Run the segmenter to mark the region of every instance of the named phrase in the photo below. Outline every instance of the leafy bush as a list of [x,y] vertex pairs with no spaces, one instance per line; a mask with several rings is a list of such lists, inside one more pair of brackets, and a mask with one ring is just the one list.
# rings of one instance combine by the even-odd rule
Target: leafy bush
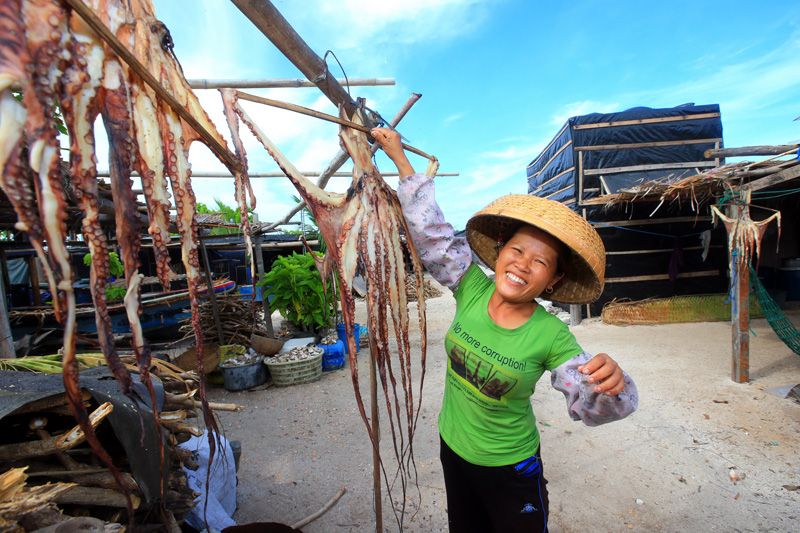
[[271,307],[280,311],[282,316],[306,330],[329,326],[336,310],[336,298],[333,283],[328,283],[328,292],[324,293],[322,280],[311,254],[298,254],[294,251],[291,256],[281,256],[274,262],[270,271],[266,273],[258,284],[261,288],[265,298],[272,297]]
[[[109,272],[112,278],[120,278],[124,276],[124,268],[117,253],[113,252],[109,252]],[[118,300],[124,298],[127,292],[125,287],[111,287],[107,286],[105,289],[106,299],[109,301]],[[91,254],[86,254],[83,259],[84,264],[87,266],[91,266]]]

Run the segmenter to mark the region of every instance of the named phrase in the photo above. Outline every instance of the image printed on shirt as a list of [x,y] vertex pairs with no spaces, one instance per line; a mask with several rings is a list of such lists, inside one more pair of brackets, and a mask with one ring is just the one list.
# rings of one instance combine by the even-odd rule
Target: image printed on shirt
[[473,387],[478,393],[495,400],[501,400],[504,394],[510,392],[519,381],[515,376],[505,371],[498,365],[487,358],[483,354],[471,350],[455,341],[449,334],[445,343],[449,346],[448,356],[450,369]]

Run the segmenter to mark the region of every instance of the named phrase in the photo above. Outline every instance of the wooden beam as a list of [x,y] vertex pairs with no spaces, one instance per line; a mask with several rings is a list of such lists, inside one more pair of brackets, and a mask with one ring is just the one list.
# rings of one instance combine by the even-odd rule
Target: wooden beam
[[33,304],[38,307],[42,305],[41,293],[39,285],[40,283],[37,265],[37,255],[27,255],[25,258],[29,269],[30,281],[30,285],[32,290]]
[[701,162],[688,162],[674,163],[656,164],[638,165],[623,167],[614,167],[595,169],[588,169],[583,172],[584,175],[600,175],[616,173],[641,171],[646,170],[678,169],[695,168],[705,168],[717,166],[714,162],[705,161]]
[[[615,251],[611,251],[613,252],[606,251],[606,256],[617,255],[630,255],[637,254],[660,253],[673,253],[675,249],[671,248],[666,249],[661,249],[639,250]],[[697,250],[701,250],[705,248],[701,246],[694,246],[692,247],[683,247],[682,251]],[[722,245],[712,245],[708,248],[722,248]]]
[[[315,84],[305,79],[192,79],[187,81],[192,89],[214,89],[225,88],[244,89],[267,88],[297,88],[316,87]],[[344,87],[347,86],[353,87],[358,86],[386,86],[395,85],[395,79],[391,78],[356,78],[350,79],[340,78],[336,81]]]
[[709,159],[714,158],[749,156],[784,155],[788,155],[797,151],[799,144],[791,145],[761,146],[753,146],[732,148],[709,149],[704,152],[704,156]]
[[710,138],[708,139],[701,139],[651,142],[603,145],[583,146],[574,148],[575,151],[591,151],[608,150],[631,149],[653,147],[676,146],[681,146],[697,144],[712,144],[721,140],[718,138]]
[[[666,280],[670,279],[669,274],[658,274],[654,275],[648,275],[624,277],[612,278],[606,278],[605,280],[606,284],[611,283],[621,283],[630,282],[649,281]],[[689,272],[677,274],[676,278],[692,278],[699,277],[716,276],[720,274],[720,270],[706,270],[708,271]]]
[[683,121],[703,119],[720,117],[721,115],[720,112],[706,113],[691,115],[685,115],[632,120],[588,124],[572,126],[574,130],[589,129],[646,124]]
[[598,230],[607,227],[619,227],[668,223],[677,223],[692,222],[709,221],[713,220],[711,216],[686,216],[682,217],[665,218],[653,219],[629,220],[611,221],[601,223],[603,224],[590,222],[594,228]]
[[772,175],[746,184],[741,187],[742,192],[759,190],[779,184],[800,177],[800,165],[795,166]]
[[108,44],[121,59],[127,63],[135,73],[193,129],[201,136],[203,140],[221,161],[229,168],[237,171],[241,170],[241,164],[236,157],[209,132],[167,91],[149,71],[117,38],[82,0],[65,0],[68,5]]
[[269,0],[231,0],[234,5],[294,64],[306,78],[316,85],[336,107],[343,106],[348,117],[352,116],[356,108],[356,103],[348,93],[330,73],[326,64],[304,41]]
[[[13,338],[11,329],[7,314],[6,303],[7,299],[4,284],[0,280],[0,353],[4,353],[3,357],[10,358],[16,357],[13,342]],[[0,270],[5,273],[7,266],[5,260],[0,263]]]
[[[749,265],[744,261],[740,261],[740,255],[730,254],[729,259],[733,292],[733,303],[731,313],[732,339],[732,356],[731,379],[737,383],[745,383],[749,381],[749,332],[750,328],[749,289]],[[732,204],[728,209],[730,217],[734,220],[740,220],[742,207]]]

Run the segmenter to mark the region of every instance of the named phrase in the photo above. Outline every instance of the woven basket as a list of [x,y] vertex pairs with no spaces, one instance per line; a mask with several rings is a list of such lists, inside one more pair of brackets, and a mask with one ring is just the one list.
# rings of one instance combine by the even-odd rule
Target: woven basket
[[496,200],[477,213],[468,221],[466,233],[471,248],[487,266],[494,270],[498,256],[498,238],[499,234],[522,222],[543,230],[566,244],[572,252],[568,259],[564,278],[555,284],[553,293],[542,295],[546,299],[559,302],[580,304],[593,302],[599,298],[604,288],[605,262],[605,250],[602,240],[594,228],[579,215],[561,203],[532,195],[507,195]]
[[272,377],[272,381],[275,386],[282,387],[314,382],[320,379],[322,372],[322,353],[307,359],[295,361],[283,362],[270,362],[265,358],[264,363],[268,368]]

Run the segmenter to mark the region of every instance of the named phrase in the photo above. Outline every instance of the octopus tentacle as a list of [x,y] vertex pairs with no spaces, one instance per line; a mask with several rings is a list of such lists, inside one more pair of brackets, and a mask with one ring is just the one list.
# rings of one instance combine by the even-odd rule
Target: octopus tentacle
[[[366,414],[360,390],[353,331],[355,306],[351,286],[357,270],[368,279],[367,299],[368,303],[370,346],[375,350],[377,365],[387,409],[398,471],[404,496],[407,488],[407,480],[415,470],[413,459],[413,437],[419,412],[419,403],[414,401],[409,335],[408,302],[406,292],[406,275],[400,241],[400,231],[407,228],[396,194],[385,183],[371,161],[371,153],[364,134],[346,127],[341,130],[340,137],[355,163],[353,182],[345,195],[325,191],[305,178],[249,118],[241,107],[237,105],[238,114],[288,177],[311,209],[328,247],[327,259],[315,261],[324,278],[331,269],[328,258],[334,262],[340,278],[340,292],[345,328],[348,335],[348,347],[354,392],[359,411],[369,432],[373,448],[379,453],[378,445],[372,433],[372,426]],[[423,365],[425,360],[425,340],[424,293],[418,289],[420,328],[422,333]],[[419,287],[423,287],[421,262],[415,257],[413,264]],[[392,337],[399,353],[397,362],[393,362],[390,347]],[[392,336],[389,330],[389,317],[395,330]],[[412,256],[416,255],[415,248],[409,247]],[[380,463],[385,475],[385,469],[381,458]],[[424,380],[424,367],[420,376]],[[396,516],[402,525],[402,517]]]
[[[249,180],[246,152],[239,134],[239,116],[236,111],[237,95],[233,89],[220,89],[226,118],[231,133],[236,155],[242,166],[242,170],[235,172],[235,196],[241,217],[241,225],[250,262],[250,270],[255,280],[255,256],[252,252],[253,248],[247,201],[247,195],[250,194],[251,208],[255,209],[255,202]],[[255,318],[255,291],[253,291],[251,299],[251,316]],[[260,249],[255,253],[261,253]]]

